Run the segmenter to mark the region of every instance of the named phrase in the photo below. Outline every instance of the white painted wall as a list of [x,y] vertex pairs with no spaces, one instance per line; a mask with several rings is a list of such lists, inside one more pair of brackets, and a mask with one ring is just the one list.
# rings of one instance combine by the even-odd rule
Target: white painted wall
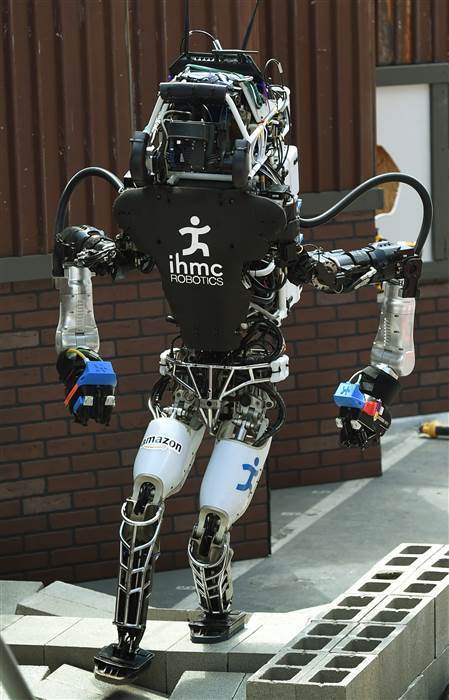
[[[393,159],[401,171],[414,176],[421,181],[430,193],[431,181],[430,109],[430,92],[428,84],[416,85],[377,87],[376,93],[377,125],[377,144],[383,146]],[[390,241],[409,240],[416,240],[422,216],[422,206],[418,196],[408,185],[400,184],[399,193],[392,213],[377,215],[376,224],[381,235]],[[423,260],[432,260],[430,234],[423,251]]]

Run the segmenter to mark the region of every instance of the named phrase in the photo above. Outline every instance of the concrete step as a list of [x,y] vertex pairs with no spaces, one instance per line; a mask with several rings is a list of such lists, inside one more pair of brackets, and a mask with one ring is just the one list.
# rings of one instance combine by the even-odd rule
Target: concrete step
[[185,671],[182,675],[170,697],[171,700],[235,700],[240,699],[244,700],[245,696],[245,683],[250,674],[227,672]]
[[18,602],[33,595],[38,591],[43,588],[43,583],[39,581],[18,581],[0,580],[0,611],[2,615],[9,614],[15,614]]
[[441,700],[445,700],[444,696],[440,697],[444,692],[449,682],[449,646],[424,669],[423,673],[418,676],[410,685],[406,691],[399,700],[437,700],[441,697]]
[[[225,642],[212,645],[192,644],[186,623],[177,621],[153,621],[149,623],[141,644],[143,648],[152,650],[155,654],[149,669],[139,677],[139,685],[160,693],[172,692],[184,671],[232,671],[247,673],[260,667],[285,645],[308,623],[310,614],[299,612],[289,617],[281,613],[277,624],[272,617],[267,624],[255,614],[248,622],[244,630]],[[116,631],[110,620],[89,618],[85,619],[48,616],[43,624],[42,616],[22,616],[7,626],[2,634],[20,663],[45,663],[54,671],[65,663],[88,671],[92,670],[94,654],[103,646],[115,640]]]
[[118,700],[160,700],[168,696],[150,691],[131,685],[122,685],[118,687],[95,679],[93,673],[68,665],[64,664],[42,681],[32,684],[32,690],[37,700],[101,700],[114,697]]
[[[21,672],[30,688],[35,684],[41,681],[49,675],[50,671],[49,667],[45,666],[21,665],[20,668]],[[10,700],[10,699],[2,685],[0,679],[0,700]]]
[[[112,619],[114,617],[115,603],[114,596],[60,581],[56,581],[46,587],[32,593],[32,595],[24,596],[18,599],[14,610],[17,614],[59,616],[67,617],[100,618]],[[185,621],[197,618],[201,613],[200,609],[192,611],[173,609],[149,607],[148,614],[148,620],[164,620]]]

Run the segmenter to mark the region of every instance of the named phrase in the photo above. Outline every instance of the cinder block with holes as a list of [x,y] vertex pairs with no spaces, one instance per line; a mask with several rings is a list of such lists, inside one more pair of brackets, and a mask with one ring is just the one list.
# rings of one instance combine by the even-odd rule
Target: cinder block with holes
[[316,660],[309,663],[302,668],[291,666],[274,665],[262,670],[251,677],[247,684],[247,699],[254,700],[273,698],[285,700],[358,700],[362,698],[372,700],[385,700],[381,696],[379,690],[379,675],[377,658],[373,655],[334,653],[325,654],[319,654]]
[[398,700],[432,700],[442,698],[442,694],[449,684],[449,647],[447,647],[439,657],[433,660],[431,664],[412,682],[406,691]]
[[349,594],[345,593],[337,598],[322,615],[323,620],[343,621],[352,622],[357,622],[364,618],[370,610],[377,606],[379,602],[378,596],[365,594]]
[[360,579],[350,588],[350,592],[380,596],[389,595],[397,586],[401,582],[411,575],[415,570],[423,565],[433,556],[442,554],[447,546],[441,545],[414,543],[405,543],[400,545],[376,564]]
[[419,670],[408,670],[408,659],[409,653],[407,646],[410,640],[403,625],[364,623],[359,624],[351,635],[343,639],[340,645],[334,648],[333,653],[350,653],[372,655],[378,659],[379,669],[379,686],[382,700],[396,700],[410,684],[410,672],[414,678]]
[[411,596],[415,595],[433,598],[435,621],[435,656],[438,657],[449,644],[449,552],[444,551],[442,555],[438,553],[426,561],[425,565],[413,572],[401,583],[396,586],[395,593]]
[[416,676],[429,665],[435,656],[435,620],[433,599],[428,597],[399,595],[388,596],[382,600],[376,608],[370,612],[363,621],[365,625],[380,625],[397,626],[402,628],[402,634],[398,636],[397,644],[386,652],[391,656],[397,655],[395,670],[391,675],[392,681],[401,683],[397,697],[401,695]]
[[334,647],[356,627],[356,623],[343,621],[325,620],[313,620],[297,635],[289,642],[288,646],[281,650],[283,653],[289,651],[294,652],[298,651],[316,653],[326,653]]

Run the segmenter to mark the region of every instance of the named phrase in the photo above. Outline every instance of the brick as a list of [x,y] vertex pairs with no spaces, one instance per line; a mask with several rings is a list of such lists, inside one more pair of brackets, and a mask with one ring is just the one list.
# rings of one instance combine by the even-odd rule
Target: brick
[[54,440],[48,443],[47,449],[50,456],[72,454],[79,454],[77,453],[92,451],[94,447],[93,438],[91,435],[83,437],[65,438]]
[[62,421],[41,422],[29,425],[21,426],[20,431],[20,439],[24,441],[39,439],[45,439],[63,436],[67,434],[68,430],[66,421]]
[[21,513],[21,500],[16,500],[14,501],[8,501],[2,503],[1,510],[2,518],[13,518]]
[[37,553],[30,553],[26,554],[22,553],[16,556],[10,556],[0,559],[0,574],[7,574],[11,577],[17,572],[23,571],[28,573],[29,571],[45,566],[48,562],[48,553],[44,552]]
[[28,551],[43,550],[43,544],[45,544],[45,549],[51,550],[72,545],[73,537],[71,532],[66,531],[64,532],[51,532],[45,534],[45,543],[43,540],[42,534],[28,535],[25,536],[25,550]]
[[432,372],[422,372],[420,376],[420,384],[425,385],[440,384],[447,383],[449,379],[449,372],[445,370],[440,370]]
[[[16,403],[16,393],[14,389],[8,389],[6,390],[0,390],[0,406],[10,405]],[[0,410],[0,415],[2,412]],[[14,422],[13,420],[9,422]]]
[[33,461],[23,463],[21,468],[23,477],[27,478],[31,477],[44,476],[61,473],[67,473],[70,469],[69,457],[58,457],[56,458],[49,458]]
[[42,494],[45,489],[45,483],[44,479],[30,479],[28,480],[3,482],[0,491],[0,499],[2,500],[33,495]]
[[19,368],[21,369],[5,370],[0,372],[0,385],[4,387],[13,386],[11,387],[34,385],[41,382],[41,374],[40,369],[36,368]]
[[106,488],[82,491],[84,492],[74,494],[74,504],[76,508],[85,508],[93,506],[98,506],[113,503],[121,503],[121,493],[119,487],[113,487],[109,488]]
[[72,528],[74,527],[94,524],[96,521],[97,515],[95,510],[91,509],[81,510],[73,510],[69,512],[59,513],[51,513],[49,516],[49,522],[52,529]]
[[18,429],[12,426],[8,426],[3,428],[0,427],[0,442],[5,443],[16,442],[18,439]]
[[109,524],[107,525],[96,526],[90,527],[86,527],[76,530],[75,535],[75,539],[76,543],[81,545],[99,542],[108,541],[117,537],[117,528]]
[[132,473],[128,467],[121,467],[121,468],[109,470],[105,470],[98,473],[98,486],[106,486],[125,485],[123,484],[131,485],[132,481]]
[[93,488],[96,484],[95,475],[91,473],[65,474],[61,476],[49,476],[47,482],[48,493],[73,491],[77,491],[88,488]]
[[70,496],[66,494],[62,495],[57,495],[37,497],[25,498],[23,502],[24,514],[33,514],[42,513],[59,510],[68,510],[71,506]]
[[73,455],[72,462],[73,470],[78,471],[107,469],[113,467],[118,467],[120,460],[119,453],[110,451],[111,452],[93,452],[83,455]]
[[87,545],[89,546],[72,547],[61,549],[51,552],[51,564],[57,566],[67,564],[75,564],[79,562],[85,562],[94,561],[97,557],[97,549],[96,545]]
[[47,521],[46,516],[41,515],[32,517],[9,518],[2,521],[2,535],[11,535],[15,534],[33,532],[46,530],[47,526]]
[[124,320],[122,321],[116,321],[103,323],[101,329],[102,338],[107,339],[114,339],[129,337],[137,337],[139,334],[138,320]]
[[14,364],[14,360],[13,353],[11,352],[0,352],[0,369],[3,368],[9,368],[13,366]]
[[116,317],[118,319],[124,318],[129,319],[142,317],[147,319],[156,316],[161,316],[164,311],[162,299],[151,299],[153,300],[135,301],[124,304],[116,303],[115,307]]
[[26,423],[32,421],[41,421],[43,417],[42,408],[39,406],[27,406],[25,407],[14,407],[0,410],[0,423],[1,425]]
[[[66,416],[66,410],[63,405],[64,393],[64,387],[60,384],[54,384],[52,385],[21,388],[18,389],[18,393],[19,403],[29,404],[30,403],[45,403],[48,401],[59,401],[61,409],[60,417]],[[56,369],[55,371],[55,380],[56,378]]]
[[26,311],[38,308],[37,307],[37,299],[36,294],[29,293],[27,294],[17,294],[11,295],[8,299],[7,303],[8,311],[13,313],[21,311]]
[[12,328],[12,316],[10,315],[0,315],[0,331],[4,331],[9,330]]
[[18,329],[24,329],[28,328],[32,329],[38,327],[56,327],[58,322],[58,315],[56,310],[45,310],[21,313],[15,313],[15,327]]

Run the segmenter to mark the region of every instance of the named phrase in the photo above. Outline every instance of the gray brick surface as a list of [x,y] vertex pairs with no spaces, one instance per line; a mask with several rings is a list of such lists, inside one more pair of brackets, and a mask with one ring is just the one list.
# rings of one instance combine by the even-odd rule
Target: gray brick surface
[[245,673],[218,672],[196,671],[185,671],[179,680],[173,692],[170,696],[171,700],[232,700],[235,696],[245,677]]
[[400,698],[400,700],[439,700],[444,690],[449,684],[449,646],[440,654],[438,658],[433,660],[431,664],[412,682],[406,691]]
[[45,660],[44,649],[45,645],[50,643],[54,638],[68,630],[80,621],[76,618],[63,618],[49,617],[44,619],[39,616],[27,616],[22,618],[10,625],[3,631],[2,635],[5,642],[10,645],[12,651],[20,664],[41,665],[48,665]]
[[39,581],[14,581],[0,580],[0,612],[2,615],[7,614],[15,614],[17,603],[23,599],[30,596],[43,588],[43,583]]

